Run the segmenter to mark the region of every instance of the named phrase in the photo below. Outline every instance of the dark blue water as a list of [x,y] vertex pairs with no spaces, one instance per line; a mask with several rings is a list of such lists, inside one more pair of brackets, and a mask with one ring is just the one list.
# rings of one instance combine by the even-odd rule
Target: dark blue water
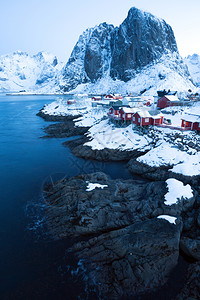
[[[39,139],[43,134],[42,128],[49,124],[35,115],[44,104],[53,101],[55,97],[37,96],[0,96],[0,299],[76,299],[82,286],[68,277],[65,267],[74,258],[66,258],[65,251],[71,241],[54,242],[45,235],[45,230],[42,226],[42,198],[43,186],[50,176],[54,178],[59,178],[76,175],[82,173],[89,173],[97,171],[104,171],[113,178],[131,178],[123,163],[104,163],[84,160],[74,157],[67,148],[62,146],[62,142],[67,139]],[[38,231],[30,230],[32,228],[36,228],[39,223]]]

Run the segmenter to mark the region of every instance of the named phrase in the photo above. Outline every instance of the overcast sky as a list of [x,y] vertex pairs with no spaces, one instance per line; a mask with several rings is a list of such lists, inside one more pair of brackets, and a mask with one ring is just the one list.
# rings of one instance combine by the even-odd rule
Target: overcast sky
[[184,56],[195,53],[200,54],[200,19],[199,15],[200,9],[200,0],[168,0],[166,1],[156,0],[62,0],[1,0],[0,23],[0,55],[10,53],[19,50],[34,54],[40,51],[47,51],[57,55],[60,60],[66,62],[79,36],[86,28],[95,26],[100,23],[105,22],[118,26],[126,17],[129,9],[134,6],[150,12],[155,15],[162,18],[171,25],[174,31],[180,54]]

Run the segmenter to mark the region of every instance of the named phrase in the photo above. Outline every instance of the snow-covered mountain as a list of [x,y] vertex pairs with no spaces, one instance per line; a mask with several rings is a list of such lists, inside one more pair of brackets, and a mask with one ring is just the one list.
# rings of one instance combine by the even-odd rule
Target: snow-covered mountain
[[184,94],[190,89],[195,93],[197,90],[193,83],[200,83],[198,75],[199,57],[195,56],[189,57],[184,61],[179,53],[172,28],[163,20],[156,17],[149,13],[144,12],[134,7],[129,10],[127,17],[119,27],[115,27],[106,23],[87,29],[79,38],[74,48],[68,61],[62,68],[55,56],[42,52],[33,56],[20,52],[0,57],[0,90],[5,92],[25,90],[31,92],[38,93],[71,92],[98,93],[106,93],[110,92],[117,93],[139,93],[145,90],[147,94],[155,94],[157,90],[164,89],[176,90]]
[[60,83],[61,89],[66,92],[73,89],[80,92],[98,93],[117,92],[123,93],[126,92],[140,92],[144,90],[154,94],[156,90],[164,88],[167,89],[173,89],[186,92],[189,88],[194,90],[195,88],[191,80],[187,67],[179,54],[176,42],[172,28],[163,20],[156,17],[149,13],[144,12],[134,7],[129,10],[128,15],[122,24],[118,27],[104,23],[87,30],[81,35],[73,50],[69,60],[63,70],[63,79]]
[[28,53],[18,51],[8,55],[4,55],[0,57],[0,92],[16,92],[24,90],[29,91],[36,90],[40,91],[44,90],[55,89],[55,85],[61,69],[63,65],[59,63],[57,58],[53,55],[45,52],[40,52],[37,54],[32,56],[27,54]]
[[199,88],[200,86],[200,55],[196,54],[192,54],[194,55],[190,55],[184,59],[184,61],[188,68],[193,81]]

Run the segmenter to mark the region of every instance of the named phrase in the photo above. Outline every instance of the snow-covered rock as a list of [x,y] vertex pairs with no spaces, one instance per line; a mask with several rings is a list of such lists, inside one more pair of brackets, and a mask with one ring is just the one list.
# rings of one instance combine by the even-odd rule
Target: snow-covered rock
[[55,92],[58,87],[56,89],[56,83],[58,79],[58,75],[62,66],[54,55],[44,52],[40,52],[37,54],[32,56],[24,52],[17,51],[12,54],[4,55],[0,56],[0,91],[3,92],[35,91],[36,92]]

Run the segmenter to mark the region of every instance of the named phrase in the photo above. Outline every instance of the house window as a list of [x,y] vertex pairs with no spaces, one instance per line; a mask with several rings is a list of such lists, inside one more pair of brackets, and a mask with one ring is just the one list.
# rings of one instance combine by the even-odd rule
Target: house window
[[131,114],[127,114],[127,118],[131,118]]
[[138,118],[138,122],[142,121],[140,120],[142,119]]
[[132,120],[135,121],[135,117],[133,117]]
[[149,122],[149,118],[145,118],[145,122],[148,123]]

